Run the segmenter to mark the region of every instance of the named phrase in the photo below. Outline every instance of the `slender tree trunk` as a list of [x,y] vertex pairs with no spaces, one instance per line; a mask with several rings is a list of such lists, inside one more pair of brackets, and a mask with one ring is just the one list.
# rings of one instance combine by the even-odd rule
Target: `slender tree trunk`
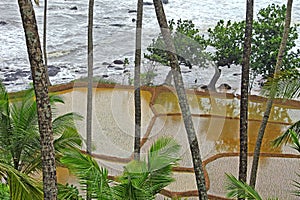
[[[94,0],[89,0],[88,27],[88,81],[87,102],[87,109],[86,124],[87,144],[87,152],[90,156],[91,155],[92,151],[92,119],[93,99],[93,18]],[[87,200],[90,200],[91,198],[89,191],[89,187],[87,184]]]
[[[267,124],[272,107],[274,98],[277,90],[277,84],[273,84],[270,93],[266,106],[266,110],[263,117],[256,142],[256,144],[254,152],[253,162],[251,171],[250,184],[255,189],[259,159],[261,146],[264,134]],[[280,71],[282,64],[284,54],[288,38],[291,20],[291,16],[293,0],[288,0],[287,3],[287,7],[285,21],[284,31],[277,58],[277,60],[275,68],[274,77],[277,76]]]
[[136,39],[135,62],[134,83],[134,94],[135,114],[135,130],[134,151],[134,159],[139,161],[140,157],[140,153],[141,123],[141,104],[140,83],[140,78],[141,58],[141,50],[142,30],[143,6],[143,0],[138,0],[137,6],[137,10],[136,31]]
[[43,46],[44,62],[45,68],[47,75],[47,83],[49,87],[51,84],[48,74],[48,67],[47,50],[47,35],[46,37],[47,33],[47,6],[48,8],[47,4],[48,0],[45,0],[44,3],[44,16],[43,33]]
[[[249,75],[249,68],[250,64],[251,46],[252,32],[253,16],[253,0],[247,0],[246,19],[246,27],[245,32],[244,47],[242,67],[241,93],[240,106],[240,145],[239,168],[239,180],[246,182],[247,176],[247,170],[248,148],[248,109]],[[241,199],[243,198],[238,198]]]
[[26,39],[27,48],[29,59],[31,66],[31,70],[36,98],[39,129],[41,140],[42,169],[43,175],[43,182],[44,200],[55,200],[57,197],[57,185],[56,176],[55,155],[53,143],[52,116],[48,93],[47,78],[46,70],[43,61],[41,47],[35,15],[33,7],[31,0],[18,0],[21,15]]
[[193,124],[192,118],[185,91],[181,71],[177,59],[175,47],[173,41],[172,41],[170,32],[164,11],[161,0],[153,0],[157,18],[165,44],[166,44],[170,65],[173,70],[172,70],[175,86],[179,100],[179,103],[181,110],[187,134],[191,152],[193,161],[193,163],[198,191],[199,199],[204,200],[208,199],[207,194],[204,174],[200,152],[199,146],[195,130]]

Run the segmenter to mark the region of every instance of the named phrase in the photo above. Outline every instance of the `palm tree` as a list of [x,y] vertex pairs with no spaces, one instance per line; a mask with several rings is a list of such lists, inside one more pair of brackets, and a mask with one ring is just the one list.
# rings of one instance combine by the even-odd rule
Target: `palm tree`
[[193,165],[195,173],[196,182],[198,190],[199,199],[208,199],[207,194],[205,182],[204,173],[202,165],[202,159],[201,159],[199,146],[196,133],[194,128],[191,114],[187,99],[185,92],[181,71],[179,66],[175,48],[170,32],[164,11],[162,3],[160,0],[153,0],[157,18],[161,31],[163,38],[167,48],[168,56],[172,70],[174,82],[178,97],[184,123],[187,134],[193,161]]
[[134,159],[139,160],[140,158],[140,148],[141,128],[141,103],[140,82],[140,78],[141,58],[141,52],[142,28],[143,8],[143,0],[138,0],[137,9],[136,31],[136,39],[135,62],[134,83],[134,94],[135,114],[135,130],[134,151]]
[[141,161],[133,160],[125,166],[123,174],[115,179],[115,182],[111,182],[108,178],[108,171],[104,168],[99,167],[98,163],[89,155],[85,155],[80,152],[74,152],[67,151],[65,155],[61,158],[61,162],[65,164],[70,169],[73,174],[77,176],[82,187],[85,189],[87,185],[91,186],[88,189],[91,196],[95,199],[109,199],[113,200],[134,199],[154,199],[156,195],[160,190],[175,180],[172,177],[172,167],[176,165],[178,160],[180,147],[174,139],[170,138],[160,138],[153,144],[148,152],[148,156]]
[[240,106],[240,147],[239,168],[239,180],[246,182],[247,174],[247,170],[248,148],[248,101],[249,75],[251,48],[252,29],[253,19],[253,0],[249,0],[251,1],[247,1],[246,22],[245,36],[244,43],[244,49],[242,67],[241,93]]
[[[253,159],[251,171],[250,182],[250,186],[254,187],[255,188],[257,173],[258,165],[259,158],[262,141],[269,117],[273,103],[273,100],[278,87],[277,84],[273,84],[271,88],[270,94],[267,103],[266,108],[261,125],[259,129],[258,136],[256,142]],[[292,6],[293,0],[288,0],[287,3],[286,17],[285,20],[284,31],[282,39],[277,58],[275,69],[274,77],[275,77],[279,75],[282,64],[282,62],[285,51],[285,49],[287,42],[289,30],[290,29],[291,17]]]
[[35,14],[31,0],[18,0],[18,3],[23,24],[23,28],[25,33],[26,42],[28,55],[31,67],[31,71],[37,104],[37,108],[39,129],[40,134],[42,165],[43,176],[43,180],[44,200],[52,200],[57,198],[57,181],[56,174],[55,155],[53,143],[52,116],[48,92],[47,75],[46,70],[43,61],[41,47]]
[[[40,173],[42,167],[41,152],[41,146],[38,125],[37,104],[34,98],[34,94],[33,89],[23,92],[23,99],[9,99],[8,94],[3,84],[0,82],[0,159],[3,164],[18,171],[18,175],[25,177],[30,174],[35,173]],[[74,113],[68,113],[57,117],[53,121],[53,130],[55,138],[54,143],[55,153],[57,165],[61,165],[59,162],[59,158],[61,157],[66,148],[71,151],[76,150],[81,147],[82,141],[80,134],[77,132],[74,120],[82,118]],[[61,98],[57,96],[51,96],[49,101],[53,103],[57,102],[63,102]],[[23,184],[22,182],[18,183],[15,183],[7,181],[11,189],[17,186],[13,184]],[[23,181],[23,177],[18,179],[13,179],[16,181]],[[5,177],[9,177],[9,173],[6,173]],[[28,198],[32,200],[36,198]],[[30,189],[30,186],[27,191]]]

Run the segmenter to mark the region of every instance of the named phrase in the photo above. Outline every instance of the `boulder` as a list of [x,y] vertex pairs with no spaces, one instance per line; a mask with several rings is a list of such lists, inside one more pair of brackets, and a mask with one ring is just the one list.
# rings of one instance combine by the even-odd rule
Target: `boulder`
[[71,10],[78,10],[77,6],[74,6],[69,9]]
[[4,21],[0,21],[0,25],[7,25],[8,23]]
[[146,6],[153,5],[153,3],[151,2],[143,2],[143,5]]
[[218,89],[229,90],[233,88],[229,85],[230,84],[225,83],[221,84],[218,88]]
[[110,26],[119,27],[120,28],[126,26],[125,24],[110,24]]
[[138,11],[136,10],[129,10],[128,13],[136,13]]
[[116,64],[123,64],[125,63],[121,60],[114,60],[113,63]]
[[49,65],[48,68],[48,73],[49,77],[55,76],[61,71],[60,68],[61,67],[52,66],[54,65]]

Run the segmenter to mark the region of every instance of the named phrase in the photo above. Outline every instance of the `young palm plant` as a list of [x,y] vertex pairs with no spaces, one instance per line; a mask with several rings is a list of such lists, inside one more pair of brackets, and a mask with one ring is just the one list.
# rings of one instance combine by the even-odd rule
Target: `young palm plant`
[[[41,148],[37,116],[37,107],[32,89],[25,92],[22,98],[11,100],[3,84],[0,82],[0,158],[2,165],[9,168],[3,168],[5,167],[0,168],[2,177],[4,178],[9,186],[11,192],[16,189],[13,188],[25,185],[26,178],[34,173],[40,173],[42,164],[40,149]],[[80,116],[74,113],[67,113],[67,114],[59,116],[53,120],[53,129],[55,137],[54,144],[58,165],[60,165],[59,160],[66,148],[71,151],[76,150],[81,146],[82,140],[79,133],[77,132],[74,120],[82,118]],[[52,103],[59,102],[63,102],[61,98],[57,96],[50,97]],[[31,191],[28,189],[36,189],[32,186],[24,190],[26,192]],[[11,177],[10,177],[12,173],[17,174]],[[36,198],[27,198],[30,199],[38,199]],[[14,195],[14,193],[10,193],[10,195]]]
[[76,175],[83,189],[89,188],[88,189],[93,199],[129,200],[142,199],[154,199],[156,194],[162,189],[175,180],[172,177],[172,167],[177,164],[179,158],[179,154],[180,147],[174,139],[170,138],[159,138],[151,147],[146,158],[139,160],[133,160],[125,166],[123,174],[116,178],[114,182],[108,179],[108,171],[104,168],[99,167],[98,163],[89,155],[85,155],[78,151],[76,152],[67,151],[60,161],[67,166],[75,176]]

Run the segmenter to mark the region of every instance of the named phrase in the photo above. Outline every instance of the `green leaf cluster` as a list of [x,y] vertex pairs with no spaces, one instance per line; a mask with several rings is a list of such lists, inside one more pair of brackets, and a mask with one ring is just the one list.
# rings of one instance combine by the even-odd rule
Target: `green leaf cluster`
[[[251,67],[254,77],[260,74],[265,78],[272,76],[274,73],[278,52],[283,33],[286,9],[285,5],[280,6],[278,5],[272,4],[265,8],[261,9],[257,14],[257,18],[253,23],[253,31],[251,53]],[[209,29],[209,44],[207,45],[214,47],[216,51],[212,56],[213,60],[220,66],[222,66],[234,64],[241,65],[242,61],[245,26],[245,21],[231,23],[233,22],[229,21],[226,23],[222,20],[220,20],[214,29]],[[283,61],[283,64],[281,68],[282,71],[300,68],[300,49],[294,50],[296,45],[295,41],[298,37],[297,29],[300,24],[294,24],[290,29],[289,36]]]
[[[195,28],[195,24],[190,20],[183,20],[179,19],[176,24],[173,18],[169,23],[169,30],[170,28],[172,38],[176,51],[175,53],[180,63],[184,64],[190,67],[193,65],[197,65],[204,66],[208,60],[209,54],[205,50],[207,46],[207,42],[204,38],[204,35],[200,35],[199,29]],[[152,43],[147,47],[148,54],[144,54],[145,58],[149,59],[153,61],[161,63],[161,64],[169,66],[168,56],[167,53],[167,49],[161,33],[157,38],[152,40]]]

